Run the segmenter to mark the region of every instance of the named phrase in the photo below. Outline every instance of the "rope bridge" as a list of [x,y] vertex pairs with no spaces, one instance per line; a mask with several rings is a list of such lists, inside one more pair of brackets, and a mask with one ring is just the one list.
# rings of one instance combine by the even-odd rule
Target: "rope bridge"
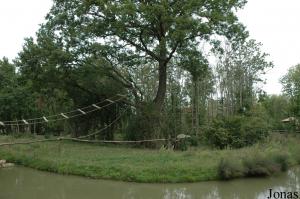
[[[22,119],[18,120],[10,121],[0,121],[0,126],[14,126],[27,125],[45,123],[71,119],[77,117],[83,116],[88,114],[102,109],[118,102],[122,100],[126,96],[120,95],[119,94],[111,98],[106,99],[97,103],[87,106],[75,109],[68,112],[61,113],[53,115],[39,117],[39,118]],[[101,104],[106,103],[105,106]]]
[[[60,138],[45,139],[28,141],[20,142],[2,143],[1,142],[0,147],[3,146],[15,145],[24,144],[29,144],[41,142],[61,141],[67,140],[80,142],[93,143],[140,143],[151,142],[164,141],[168,141],[173,139],[154,139],[142,140],[132,141],[128,140],[122,141],[102,140],[85,140],[77,138],[73,138],[59,137]],[[179,140],[175,140],[176,142]]]
[[[108,99],[102,101],[88,106],[75,109],[71,111],[53,115],[44,116],[37,118],[25,119],[13,121],[0,121],[0,126],[8,126],[27,125],[41,123],[45,123],[71,119],[77,117],[83,116],[88,114],[102,109],[122,100],[126,96],[120,95],[116,95],[115,97]],[[33,140],[21,142],[0,143],[0,147],[2,146],[6,146],[24,144],[29,144],[43,142],[62,141],[67,140],[79,142],[92,143],[143,143],[148,142],[169,141],[173,140],[175,142],[179,140],[173,139],[149,139],[132,141],[130,140],[117,141],[109,140],[87,140],[86,138],[97,135],[105,130],[121,119],[126,112],[128,108],[127,108],[112,121],[111,123],[95,132],[87,135],[80,136],[76,138],[64,137],[45,139]],[[108,102],[108,104],[102,105],[104,102]]]

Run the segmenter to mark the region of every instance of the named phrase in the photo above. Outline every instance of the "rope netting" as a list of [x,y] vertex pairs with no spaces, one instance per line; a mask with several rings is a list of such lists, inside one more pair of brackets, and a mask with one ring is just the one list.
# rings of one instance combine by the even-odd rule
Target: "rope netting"
[[[9,126],[26,125],[43,123],[54,122],[58,121],[71,119],[77,117],[83,116],[96,111],[102,110],[102,109],[118,102],[122,100],[126,96],[118,95],[90,105],[72,110],[70,111],[52,115],[44,116],[36,118],[25,119],[21,119],[13,121],[0,121],[0,126]],[[175,141],[179,141],[175,139],[156,139],[134,140],[88,140],[87,138],[97,135],[109,128],[114,124],[118,122],[124,115],[128,109],[128,108],[121,113],[112,121],[104,127],[92,133],[74,138],[68,137],[59,137],[55,138],[31,140],[25,141],[5,143],[0,143],[0,146],[5,146],[23,144],[29,144],[42,142],[61,141],[67,140],[79,142],[94,143],[142,143],[149,142],[168,141],[172,140]]]
[[36,124],[52,122],[71,119],[77,117],[83,116],[93,112],[98,111],[102,109],[118,102],[122,100],[122,99],[126,97],[121,95],[116,95],[116,96],[104,100],[84,107],[79,108],[66,112],[55,114],[53,115],[43,116],[36,118],[23,119],[7,121],[0,121],[0,126],[16,126],[25,125]]

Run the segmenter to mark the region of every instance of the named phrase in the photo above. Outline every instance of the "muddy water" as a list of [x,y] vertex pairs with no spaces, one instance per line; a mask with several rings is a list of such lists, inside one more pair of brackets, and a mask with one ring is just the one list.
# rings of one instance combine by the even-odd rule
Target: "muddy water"
[[96,180],[74,176],[65,176],[44,172],[22,167],[0,169],[0,199],[98,199],[102,198],[113,199],[137,199],[141,198],[146,199],[156,199],[160,198],[167,199],[192,199],[196,198],[211,199],[250,199],[254,198],[261,199],[265,199],[269,194],[269,189],[280,192],[300,192],[300,168],[294,168],[285,173],[269,178],[262,178],[242,179],[223,182],[216,181],[196,183],[166,184],[147,184],[131,183],[103,180]]

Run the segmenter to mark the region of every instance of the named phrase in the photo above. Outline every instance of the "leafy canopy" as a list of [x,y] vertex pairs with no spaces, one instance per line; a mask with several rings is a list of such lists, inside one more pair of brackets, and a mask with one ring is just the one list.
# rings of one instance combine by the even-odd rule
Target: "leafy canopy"
[[[238,22],[235,11],[243,7],[246,2],[245,0],[185,0],[181,1],[173,0],[158,0],[144,1],[122,0],[118,1],[96,0],[55,0],[54,5],[47,17],[48,23],[44,26],[56,40],[61,42],[66,50],[74,56],[73,63],[89,62],[91,64],[98,65],[100,60],[103,65],[107,65],[108,70],[115,79],[121,82],[127,88],[134,92],[135,96],[138,96],[138,88],[131,78],[133,71],[136,67],[142,67],[147,63],[156,63],[159,71],[158,78],[159,82],[155,101],[161,104],[164,99],[166,91],[167,69],[169,61],[177,54],[180,56],[179,48],[189,48],[198,50],[197,46],[200,41],[205,41],[217,44],[216,39],[212,39],[212,36],[219,35],[226,36],[229,40],[238,41],[244,39],[247,35],[244,26]],[[200,64],[199,67],[206,66],[206,64]]]

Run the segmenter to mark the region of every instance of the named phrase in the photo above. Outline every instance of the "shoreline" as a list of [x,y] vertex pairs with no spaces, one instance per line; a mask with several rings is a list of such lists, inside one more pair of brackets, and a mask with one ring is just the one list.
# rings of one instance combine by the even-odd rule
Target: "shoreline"
[[[34,169],[51,172],[64,175],[74,175],[97,179],[131,182],[142,183],[191,183],[196,182],[226,180],[238,178],[257,177],[264,177],[276,174],[300,163],[300,156],[296,154],[300,148],[299,144],[300,139],[288,138],[284,142],[275,140],[245,148],[229,150],[213,150],[197,148],[193,148],[183,152],[179,151],[157,150],[141,149],[117,146],[108,146],[94,145],[71,142],[61,142],[37,143],[28,145],[10,146],[0,147],[0,159],[5,159],[9,162]],[[0,144],[9,137],[0,136]],[[219,175],[223,173],[225,176]]]

